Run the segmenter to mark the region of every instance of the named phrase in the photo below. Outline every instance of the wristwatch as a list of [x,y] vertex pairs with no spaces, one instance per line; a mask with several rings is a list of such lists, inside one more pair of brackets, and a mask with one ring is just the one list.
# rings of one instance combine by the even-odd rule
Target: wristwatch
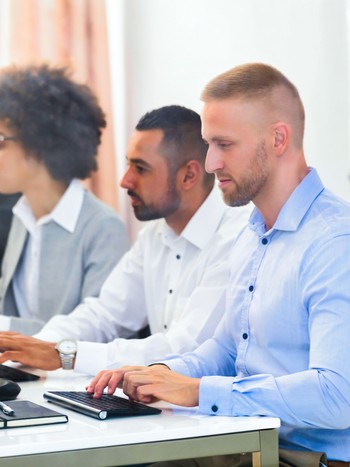
[[62,369],[67,370],[73,369],[73,365],[74,361],[77,351],[77,345],[76,341],[68,339],[66,339],[61,341],[56,345],[55,349],[58,351],[60,359],[61,359]]

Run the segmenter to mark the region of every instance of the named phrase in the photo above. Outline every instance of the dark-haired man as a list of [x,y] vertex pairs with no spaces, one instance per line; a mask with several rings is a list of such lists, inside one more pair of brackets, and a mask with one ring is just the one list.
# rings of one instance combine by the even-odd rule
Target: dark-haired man
[[[140,220],[153,220],[140,233],[137,241],[112,272],[104,284],[98,298],[89,298],[68,316],[54,317],[43,329],[38,336],[41,340],[0,333],[0,348],[4,349],[0,362],[11,359],[42,369],[55,369],[61,366],[60,355],[65,368],[73,367],[79,371],[93,374],[104,368],[112,368],[121,364],[141,361],[146,364],[171,352],[179,353],[192,350],[212,335],[222,316],[228,275],[227,256],[235,238],[247,221],[250,208],[228,209],[214,185],[214,176],[205,172],[206,146],[201,137],[201,122],[198,113],[180,106],[167,106],[148,113],[140,121],[130,139],[127,154],[128,167],[120,185],[127,190],[136,216]],[[149,324],[151,335],[143,339],[130,339],[132,335]],[[70,348],[68,362],[65,356],[66,346]],[[68,343],[66,339],[78,341],[76,350],[74,342]]]
[[13,208],[14,216],[3,259],[0,284],[0,331],[10,330],[31,334],[39,331],[53,315],[70,313],[86,296],[97,296],[104,281],[112,269],[128,248],[127,232],[117,213],[84,188],[78,179],[87,179],[97,167],[96,157],[102,131],[106,124],[104,114],[91,90],[86,86],[72,81],[67,69],[42,66],[4,68],[0,73],[0,193],[10,195],[21,191],[23,195]]

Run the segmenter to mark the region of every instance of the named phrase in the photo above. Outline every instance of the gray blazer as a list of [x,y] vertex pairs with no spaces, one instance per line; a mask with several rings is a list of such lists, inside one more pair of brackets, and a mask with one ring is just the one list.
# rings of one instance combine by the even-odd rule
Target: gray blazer
[[114,210],[100,201],[89,191],[85,190],[83,203],[75,231],[71,234],[53,221],[43,225],[40,264],[38,309],[32,319],[20,318],[15,300],[12,284],[12,279],[21,259],[28,236],[26,229],[20,220],[14,216],[2,264],[2,275],[0,281],[0,314],[12,316],[9,329],[30,335],[38,332],[45,323],[53,316],[57,314],[68,314],[88,296],[97,296],[105,279],[124,253],[128,248],[127,232],[124,225]]

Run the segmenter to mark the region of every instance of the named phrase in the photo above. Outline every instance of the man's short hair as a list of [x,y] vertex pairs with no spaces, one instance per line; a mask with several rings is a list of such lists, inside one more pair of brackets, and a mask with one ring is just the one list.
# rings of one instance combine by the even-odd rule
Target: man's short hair
[[[305,122],[305,114],[303,105],[298,91],[292,82],[277,69],[269,65],[262,63],[247,63],[231,69],[219,75],[211,80],[205,87],[201,94],[201,98],[204,102],[208,102],[212,100],[223,100],[233,98],[242,98],[246,100],[259,100],[266,103],[272,109],[277,108],[285,113],[288,113],[294,123],[297,141],[301,144],[303,138]],[[275,93],[279,90],[284,92],[283,97]]]
[[[164,135],[161,144],[162,153],[166,156],[169,172],[173,175],[190,160],[197,160],[201,164],[204,170],[207,147],[202,138],[201,133],[201,120],[199,115],[194,111],[185,107],[177,105],[169,105],[151,111],[145,114],[139,121],[135,129],[139,131],[158,129],[162,130]],[[214,177],[212,174],[205,174],[205,183],[209,184],[213,183]]]
[[76,83],[70,79],[68,68],[52,68],[46,65],[39,66],[17,67],[15,66],[2,70],[0,74],[0,117],[11,129],[19,140],[28,155],[42,161],[52,177],[57,180],[68,182],[74,178],[85,179],[97,168],[96,154],[100,143],[102,130],[106,125],[104,114],[91,90],[85,85]]

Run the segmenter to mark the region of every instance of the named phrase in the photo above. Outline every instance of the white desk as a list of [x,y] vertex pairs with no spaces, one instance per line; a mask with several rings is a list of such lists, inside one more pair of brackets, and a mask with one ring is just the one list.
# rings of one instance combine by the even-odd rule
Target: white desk
[[249,417],[219,417],[199,415],[195,409],[187,409],[160,402],[154,405],[164,410],[161,414],[141,417],[132,417],[101,421],[49,403],[43,399],[42,395],[45,390],[83,390],[91,378],[69,371],[58,370],[49,373],[38,382],[20,383],[22,388],[19,398],[31,400],[68,415],[70,420],[67,424],[9,429],[0,430],[0,466],[13,467],[38,467],[117,466],[176,459],[246,452],[253,452],[254,466],[278,467],[278,447],[277,428],[281,425],[277,418]]

